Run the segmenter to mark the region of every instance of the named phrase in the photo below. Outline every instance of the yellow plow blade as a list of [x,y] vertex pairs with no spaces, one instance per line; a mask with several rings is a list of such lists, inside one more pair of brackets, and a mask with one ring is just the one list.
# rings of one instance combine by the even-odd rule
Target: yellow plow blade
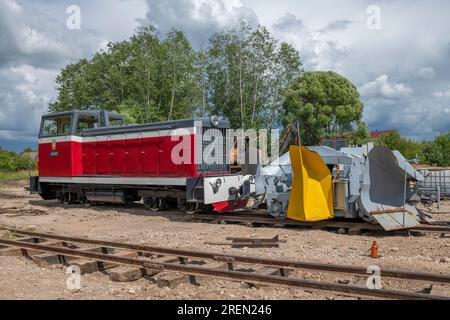
[[290,194],[288,212],[287,217],[294,220],[305,221],[316,221],[329,219],[334,217],[332,180],[331,173],[319,154],[311,151],[305,147],[290,146],[290,154],[291,164],[293,171],[293,180]]

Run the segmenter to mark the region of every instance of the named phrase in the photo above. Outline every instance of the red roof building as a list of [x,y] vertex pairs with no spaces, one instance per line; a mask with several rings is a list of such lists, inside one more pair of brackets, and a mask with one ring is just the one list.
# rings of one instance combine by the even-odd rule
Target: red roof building
[[377,131],[370,132],[370,138],[373,139],[377,139],[383,136],[386,136],[390,134],[391,132],[391,130],[387,130],[381,131],[375,130]]

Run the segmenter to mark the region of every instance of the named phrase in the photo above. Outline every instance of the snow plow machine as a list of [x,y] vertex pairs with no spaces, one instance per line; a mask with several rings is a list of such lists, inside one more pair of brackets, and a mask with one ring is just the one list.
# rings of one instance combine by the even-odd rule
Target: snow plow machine
[[415,203],[419,200],[414,191],[415,182],[421,181],[425,178],[412,167],[398,151],[392,151],[387,148],[369,144],[361,147],[343,148],[339,151],[323,146],[306,147],[302,146],[291,146],[289,151],[266,166],[259,166],[255,176],[254,196],[264,202],[270,215],[280,219],[287,218],[300,221],[317,221],[338,218],[361,219],[373,223],[378,223],[387,231],[412,228],[428,221],[427,217],[416,209]]

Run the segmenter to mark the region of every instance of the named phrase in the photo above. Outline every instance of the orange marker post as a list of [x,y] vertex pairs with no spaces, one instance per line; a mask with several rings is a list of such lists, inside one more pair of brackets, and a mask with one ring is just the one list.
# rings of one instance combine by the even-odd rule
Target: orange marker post
[[376,241],[374,241],[371,247],[371,248],[370,252],[371,250],[370,256],[373,258],[379,258],[378,249],[379,249],[378,245]]

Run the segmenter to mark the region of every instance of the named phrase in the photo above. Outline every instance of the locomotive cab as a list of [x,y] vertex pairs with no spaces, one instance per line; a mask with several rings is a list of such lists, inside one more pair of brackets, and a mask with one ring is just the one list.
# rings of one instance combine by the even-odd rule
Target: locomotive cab
[[[39,154],[38,165],[39,176],[44,177],[56,176],[59,177],[69,177],[83,174],[83,170],[81,165],[83,153],[81,144],[82,140],[81,135],[83,131],[103,127],[122,126],[126,123],[124,116],[112,112],[102,111],[101,110],[95,111],[85,110],[87,111],[76,111],[47,114],[42,117],[39,134],[39,141],[38,150]],[[45,199],[52,199],[57,195],[44,185],[39,183],[39,177],[35,177],[31,177],[30,184],[31,192],[38,193]]]
[[81,144],[82,140],[81,136],[83,131],[91,129],[113,126],[120,126],[124,125],[124,117],[118,114],[102,111],[73,111],[46,115],[42,117],[39,138],[39,163],[38,167],[40,176],[55,176],[64,177],[82,175],[83,171],[81,164],[83,152]]

